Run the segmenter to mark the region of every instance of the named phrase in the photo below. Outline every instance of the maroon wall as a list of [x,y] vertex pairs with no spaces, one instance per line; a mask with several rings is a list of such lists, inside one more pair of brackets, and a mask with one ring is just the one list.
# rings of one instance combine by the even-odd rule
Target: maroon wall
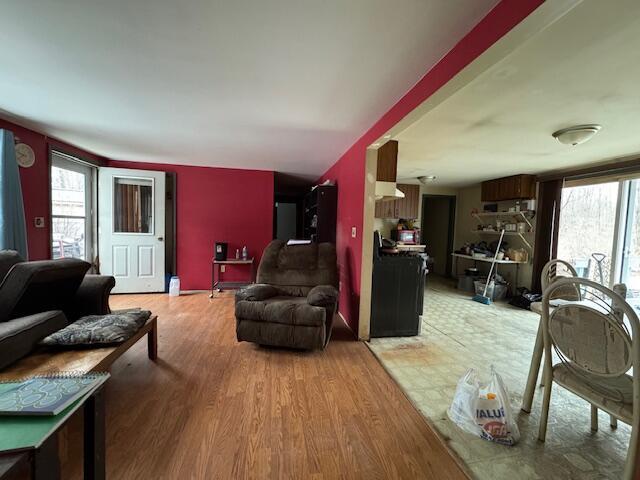
[[[103,159],[89,152],[74,147],[8,121],[0,119],[0,129],[11,130],[21,143],[28,144],[35,152],[35,164],[29,168],[20,168],[20,173],[26,219],[29,256],[30,260],[49,259],[51,254],[50,239],[50,176],[48,152],[50,146],[78,156],[87,159],[102,163]],[[35,228],[35,217],[45,217],[44,228]]]
[[[503,0],[490,12],[409,91],[387,112],[321,177],[320,181],[333,180],[338,186],[337,248],[341,282],[340,312],[354,332],[358,330],[360,288],[361,282],[362,242],[373,240],[361,236],[363,220],[366,148],[378,139],[403,118],[444,85],[466,66],[525,18],[543,2],[543,0]],[[351,238],[351,227],[357,227],[357,238]]]
[[[112,167],[155,170],[176,173],[177,271],[183,290],[209,289],[211,278],[211,262],[214,241],[224,241],[229,243],[229,256],[235,256],[235,250],[247,246],[250,256],[255,256],[258,262],[264,248],[272,240],[273,222],[274,186],[273,171],[263,171],[116,161],[109,161],[106,165]],[[223,276],[225,280],[244,279],[249,274],[245,266],[234,269],[229,268]]]

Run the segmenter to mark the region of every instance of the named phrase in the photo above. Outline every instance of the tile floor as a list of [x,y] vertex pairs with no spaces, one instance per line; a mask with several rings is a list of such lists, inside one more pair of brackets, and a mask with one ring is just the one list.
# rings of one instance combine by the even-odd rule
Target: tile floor
[[[610,428],[608,416],[600,411],[598,433],[590,431],[590,409],[588,403],[557,386],[553,389],[546,443],[537,442],[538,423],[541,406],[541,390],[537,389],[531,414],[521,413],[520,408],[538,323],[538,315],[501,302],[488,306],[471,301],[470,295],[460,293],[444,281],[431,278],[426,293],[421,335],[414,337],[372,339],[369,346],[417,407],[434,426],[463,461],[472,475],[479,479],[617,479],[621,478],[631,428],[620,422],[616,430]],[[482,440],[464,432],[449,420],[446,414],[458,380],[468,368],[473,367],[486,377],[492,363],[507,385],[521,434],[521,441],[514,447],[501,446]]]

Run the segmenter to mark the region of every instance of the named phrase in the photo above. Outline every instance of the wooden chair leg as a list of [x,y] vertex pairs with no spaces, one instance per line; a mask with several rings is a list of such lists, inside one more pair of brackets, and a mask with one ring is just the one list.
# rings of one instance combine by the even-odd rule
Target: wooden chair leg
[[591,405],[591,429],[594,433],[598,431],[598,409],[595,405]]
[[610,425],[612,429],[616,429],[618,425],[618,423],[617,418],[612,415],[610,415]]
[[542,411],[541,411],[538,440],[544,442],[546,437],[548,418],[552,386],[553,382],[550,376],[550,372],[547,372],[547,369],[545,365],[543,378],[545,383],[543,395]]
[[637,455],[639,435],[640,435],[640,430],[637,425],[632,425],[632,430],[628,448],[623,477],[623,480],[632,480],[636,477],[637,461],[638,455]]

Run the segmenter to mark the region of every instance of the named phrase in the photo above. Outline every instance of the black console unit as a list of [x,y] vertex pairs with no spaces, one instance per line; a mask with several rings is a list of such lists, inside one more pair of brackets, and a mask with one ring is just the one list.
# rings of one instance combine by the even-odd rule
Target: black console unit
[[374,245],[370,331],[370,337],[409,336],[419,335],[421,326],[420,317],[423,310],[425,278],[426,274],[426,261],[424,256],[396,254],[389,255],[381,254],[377,245]]

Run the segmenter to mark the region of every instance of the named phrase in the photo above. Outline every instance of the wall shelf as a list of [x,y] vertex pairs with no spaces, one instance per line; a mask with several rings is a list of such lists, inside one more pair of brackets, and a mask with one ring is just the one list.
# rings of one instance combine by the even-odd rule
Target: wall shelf
[[529,219],[535,215],[535,211],[531,210],[524,210],[526,211],[502,212],[477,212],[472,214],[475,218],[481,222],[483,218],[511,218],[523,221],[528,224],[531,229],[533,229],[533,225]]
[[[470,255],[461,254],[457,253],[452,253],[451,256],[458,258],[463,258],[475,261],[491,263],[493,261],[493,257],[474,257]],[[520,261],[506,260],[496,260],[495,263],[498,264],[514,264],[519,265],[528,263],[528,261]]]
[[[517,232],[505,231],[504,234],[506,236],[518,236],[527,247],[531,250],[532,246],[530,242],[525,238],[525,235],[530,235],[534,232]],[[500,236],[500,231],[482,230],[472,230],[472,233],[481,234],[493,235]]]

